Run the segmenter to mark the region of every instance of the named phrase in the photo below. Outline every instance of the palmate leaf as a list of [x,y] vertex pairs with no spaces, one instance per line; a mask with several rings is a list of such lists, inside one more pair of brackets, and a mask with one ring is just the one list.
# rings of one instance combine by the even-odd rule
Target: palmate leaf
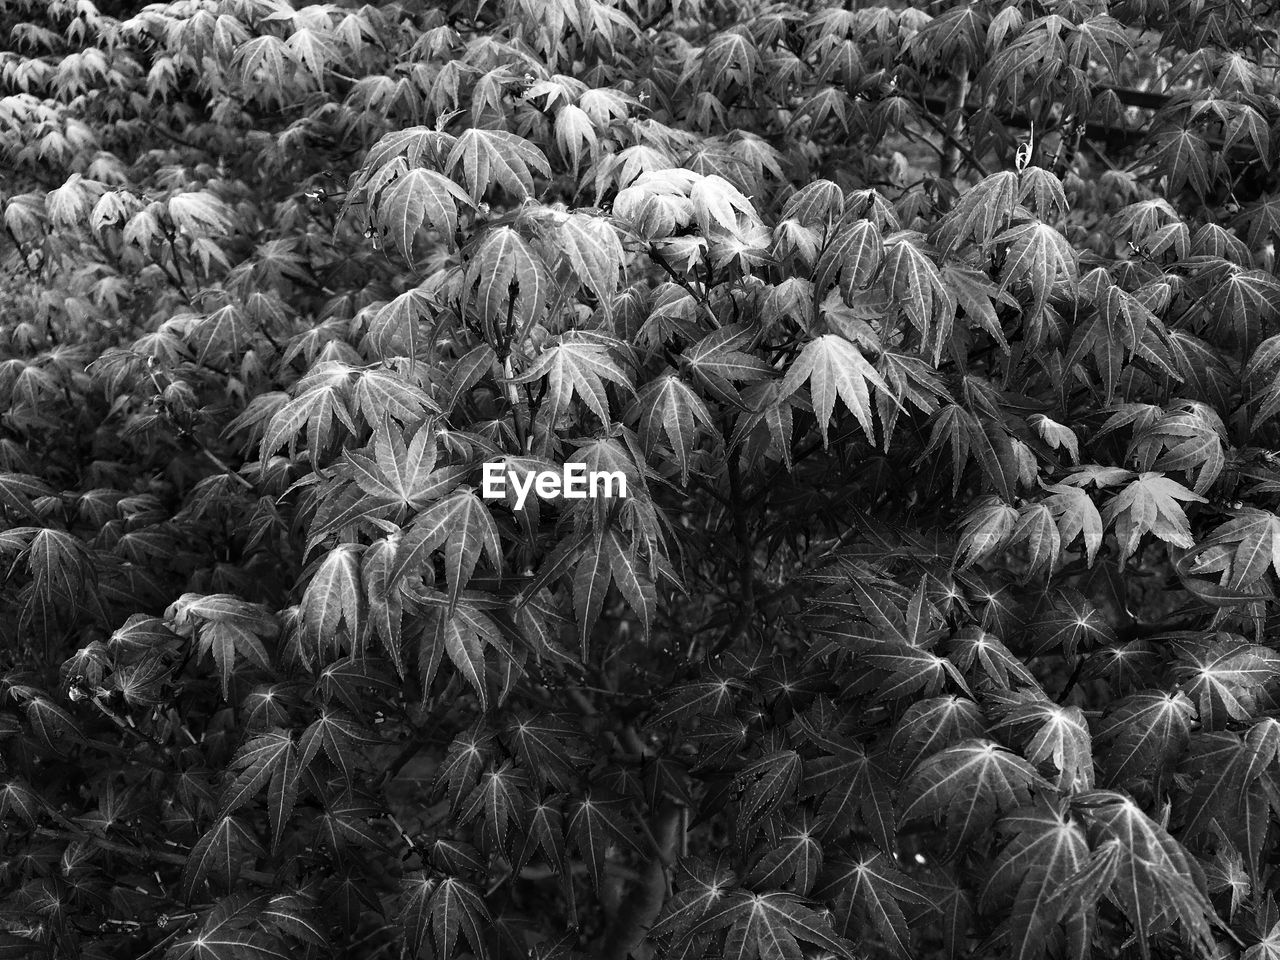
[[691,937],[728,928],[721,954],[727,960],[800,960],[803,955],[799,941],[820,947],[845,960],[855,960],[851,944],[834,934],[827,918],[793,894],[779,892],[753,894],[739,888],[724,893],[712,909],[690,928],[686,936]]
[[406,260],[413,264],[413,246],[417,234],[423,227],[437,229],[449,249],[455,246],[459,203],[474,207],[471,197],[450,179],[432,169],[416,168],[400,176],[378,196],[375,206],[378,226],[388,233]]
[[698,179],[690,187],[689,196],[700,231],[705,236],[710,236],[717,230],[726,232],[734,236],[742,236],[742,231],[739,225],[739,217],[745,217],[748,222],[757,222],[759,218],[751,203],[730,183],[720,176],[713,174]]
[[1029,802],[1035,790],[1052,790],[1051,786],[1039,776],[1027,761],[990,741],[976,739],[963,742],[933,755],[922,762],[909,777],[904,787],[899,821],[901,825],[941,817],[945,822],[949,851],[953,852],[975,839],[994,822],[998,814]]
[[575,211],[557,222],[557,233],[560,248],[580,281],[588,287],[601,304],[608,304],[618,288],[620,270],[623,265],[625,254],[616,227],[606,219]]
[[374,457],[348,452],[346,458],[350,466],[350,475],[365,494],[409,507],[418,507],[449,492],[450,486],[458,481],[457,471],[446,469],[435,470],[438,453],[435,427],[428,422],[421,423],[406,443],[404,432],[392,426],[388,417],[378,427],[373,437]]
[[817,832],[824,839],[838,839],[847,836],[861,823],[870,833],[876,844],[886,851],[894,850],[893,781],[883,756],[868,754],[855,740],[825,736],[819,742],[826,754],[804,761],[800,797],[821,797],[818,809],[819,820]]
[[611,423],[608,400],[605,388],[606,381],[615,383],[629,391],[633,388],[630,380],[609,353],[610,343],[582,337],[571,332],[561,336],[559,342],[543,350],[530,369],[516,379],[516,383],[530,383],[545,377],[549,380],[547,394],[539,415],[545,417],[547,423],[554,426],[568,411],[575,392],[604,425]]
[[[464,283],[467,290],[476,288],[475,307],[481,317],[495,333],[495,340],[511,334],[521,339],[536,321],[545,307],[551,284],[546,268],[536,251],[510,226],[501,226],[485,231],[477,251],[468,265]],[[509,311],[515,328],[503,331]]]
[[1014,297],[989,280],[984,273],[948,260],[941,268],[942,282],[955,296],[958,306],[963,309],[971,326],[975,325],[988,333],[1004,351],[1009,351],[1009,345],[996,311],[997,305],[1018,306]]
[[858,421],[868,439],[874,444],[875,434],[871,410],[871,385],[892,398],[892,391],[856,345],[838,334],[825,334],[809,342],[788,369],[779,389],[779,399],[783,400],[795,393],[808,380],[814,411],[825,447],[828,441],[828,429],[838,396]]
[[681,482],[687,484],[690,458],[698,442],[700,430],[714,430],[714,422],[706,405],[676,374],[656,377],[641,388],[633,402],[629,415],[637,418],[639,435],[647,453],[651,456],[661,437],[665,436],[680,469]]
[[1116,840],[1119,858],[1109,890],[1126,914],[1146,954],[1145,943],[1152,933],[1180,921],[1182,936],[1204,956],[1212,956],[1216,947],[1209,923],[1220,923],[1206,894],[1203,871],[1196,860],[1162,827],[1147,816],[1131,798],[1111,791],[1097,791],[1073,796],[1070,808],[1081,815],[1087,824],[1091,845],[1096,848],[1107,841]]
[[353,434],[359,432],[346,405],[350,395],[350,379],[352,368],[338,361],[320,361],[298,383],[296,396],[273,414],[262,440],[260,458],[264,462],[286,442],[294,444],[303,427],[307,428],[312,460],[316,460],[320,451],[334,439],[333,429],[335,419]]
[[251,900],[242,894],[223,899],[203,917],[200,925],[193,931],[170,945],[164,954],[165,960],[288,960],[291,954],[277,938],[264,931],[258,921],[262,914],[257,908],[258,900]]
[[957,308],[957,300],[945,283],[933,259],[921,248],[922,236],[914,231],[902,231],[886,237],[882,281],[891,301],[897,305],[920,334],[923,341],[922,350],[937,365],[943,345],[950,335]]
[[231,762],[230,769],[237,772],[235,779],[224,788],[219,814],[224,816],[249,802],[277,774],[284,768],[289,753],[297,751],[287,731],[276,728],[252,739],[241,748]]
[[[901,904],[923,905],[931,903],[924,891],[893,862],[885,852],[859,847],[855,849],[856,859],[835,861],[831,866],[821,892],[825,899],[834,899],[837,922],[836,931],[846,936],[859,932],[859,915],[865,916],[882,942],[891,954],[904,960],[912,956],[910,928]],[[856,941],[863,942],[866,936],[858,936]]]
[[988,176],[963,193],[955,206],[942,221],[933,239],[944,253],[950,252],[964,240],[971,238],[981,247],[986,247],[1004,227],[1014,211],[1018,186],[1018,174],[1012,171],[1001,171]]
[[909,706],[893,729],[888,756],[897,772],[909,772],[923,759],[957,743],[983,736],[986,726],[981,710],[973,700],[953,695],[919,700]]
[[1082,541],[1088,565],[1092,567],[1103,539],[1104,530],[1101,515],[1091,497],[1081,488],[1064,484],[1044,484],[1043,488],[1050,496],[1043,501],[1043,505],[1054,519],[1057,525],[1060,548],[1070,547],[1078,537]]
[[1090,789],[1094,786],[1094,768],[1092,754],[1092,738],[1085,718],[1079,707],[1059,705],[1044,698],[1013,706],[991,730],[1005,728],[1033,731],[1022,751],[1030,762],[1043,766],[1050,763],[1058,772],[1057,785],[1062,791]]
[[301,770],[299,754],[291,736],[284,730],[277,728],[252,739],[239,750],[232,762],[231,769],[237,771],[235,779],[224,788],[219,816],[226,816],[252,800],[264,787],[268,787],[268,807],[272,832],[272,848],[278,847],[284,828],[296,801]]
[[356,769],[362,759],[357,750],[378,744],[378,740],[344,712],[326,707],[321,708],[319,716],[303,731],[299,741],[300,766],[307,768],[323,753],[348,783],[353,783]]
[[823,850],[813,818],[806,810],[778,831],[770,831],[771,835],[757,846],[753,854],[754,864],[748,873],[746,883],[756,889],[788,889],[803,896],[808,895],[816,882],[823,863]]
[[1008,935],[1012,960],[1037,960],[1044,956],[1053,929],[1061,920],[1074,943],[1087,946],[1092,922],[1092,906],[1101,889],[1081,889],[1071,882],[1089,866],[1091,851],[1085,832],[1059,805],[1041,804],[1019,810],[1001,819],[996,829],[1010,840],[1000,852],[978,905],[985,910],[997,909],[1009,916],[1001,931]]
[[1257,877],[1263,848],[1258,841],[1267,831],[1273,799],[1273,774],[1269,772],[1280,757],[1280,723],[1272,718],[1265,718],[1252,725],[1244,736],[1231,731],[1218,731],[1193,734],[1190,747],[1180,766],[1182,772],[1193,778],[1190,792],[1180,794],[1175,813],[1182,828],[1181,837],[1191,841],[1221,829],[1246,859],[1252,876]]
[[1069,656],[1074,656],[1082,644],[1100,644],[1115,643],[1115,634],[1102,612],[1078,591],[1066,587],[1049,595],[1049,606],[1040,608],[1034,618],[1038,643],[1031,651],[1032,655],[1037,655],[1059,647]]
[[415,957],[433,956],[443,960],[450,960],[455,954],[460,933],[476,957],[486,960],[489,956],[485,931],[491,922],[489,913],[478,891],[470,885],[452,876],[437,878],[425,873],[415,873],[403,878],[400,889],[401,907],[398,918],[411,951]]
[[1251,720],[1262,701],[1269,703],[1271,698],[1264,695],[1265,688],[1280,675],[1280,657],[1270,647],[1248,643],[1241,638],[1228,634],[1218,634],[1209,643],[1183,646],[1174,670],[1175,676],[1184,681],[1186,695],[1197,702],[1199,720],[1204,730],[1222,729],[1229,720],[1244,721]]
[[1166,543],[1187,549],[1194,545],[1187,518],[1179,502],[1207,502],[1205,498],[1158,472],[1143,472],[1103,507],[1102,516],[1105,525],[1114,526],[1121,552],[1119,561],[1122,565],[1134,551],[1143,536],[1150,533]]
[[354,544],[342,544],[331,549],[320,562],[305,590],[300,605],[300,624],[302,648],[313,662],[323,664],[327,654],[339,648],[338,626],[344,622],[353,643],[360,643],[365,625],[365,603],[360,577],[360,554],[364,548]]
[[607,854],[609,846],[620,845],[635,852],[639,850],[623,817],[624,801],[595,797],[589,791],[586,796],[569,804],[566,832],[572,848],[576,849],[586,864],[594,886],[598,892],[605,879]]
[[1223,581],[1226,586],[1235,589],[1247,588],[1258,581],[1271,569],[1280,578],[1280,517],[1270,511],[1251,506],[1245,506],[1236,511],[1235,517],[1215,529],[1195,546],[1188,557],[1190,573],[1199,572],[1195,559],[1224,545],[1230,552],[1230,564]]
[[1038,311],[1043,308],[1057,279],[1074,280],[1076,275],[1075,253],[1065,238],[1049,225],[1036,221],[1032,221],[1011,228],[995,238],[995,243],[1009,243],[1001,276],[1003,290],[1016,283],[1028,286],[1033,294],[1032,309]]
[[1184,402],[1145,429],[1137,431],[1125,455],[1126,461],[1137,463],[1143,468],[1150,466],[1162,471],[1182,471],[1190,478],[1195,474],[1194,493],[1205,494],[1225,468],[1226,458],[1224,443],[1226,429],[1220,416],[1204,403]]
[[751,340],[751,329],[736,325],[725,325],[684,350],[683,358],[699,383],[714,399],[739,406],[745,405],[733,383],[751,382],[764,379],[772,374],[772,368],[760,358],[741,349]]
[[575,567],[572,582],[575,615],[578,625],[582,659],[586,662],[590,634],[600,616],[610,583],[616,584],[630,607],[641,619],[644,628],[647,633],[656,612],[656,592],[652,579],[642,566],[634,545],[627,546],[620,531],[610,528],[603,533],[598,542],[590,543],[581,552]]
[[534,193],[533,174],[537,173],[548,178],[551,174],[550,167],[542,151],[525,139],[506,130],[469,128],[460,135],[450,151],[444,165],[446,172],[460,168],[472,200],[477,203],[488,189],[496,183],[517,199],[523,199]]
[[817,179],[802,186],[787,200],[781,213],[780,220],[794,219],[802,224],[813,227],[821,227],[839,219],[844,211],[844,193],[836,183],[826,179]]
[[1147,163],[1166,178],[1166,188],[1169,194],[1175,194],[1183,185],[1188,185],[1197,193],[1202,195],[1209,191],[1218,166],[1217,159],[1202,136],[1192,128],[1168,132],[1158,140],[1147,158]]
[[352,409],[360,413],[367,425],[376,426],[388,417],[403,425],[418,421],[428,414],[441,412],[434,400],[406,374],[398,370],[386,368],[369,368],[360,372],[352,387]]
[[425,699],[445,654],[476,695],[482,709],[487,709],[490,697],[485,668],[485,646],[492,646],[504,660],[509,660],[512,655],[497,626],[489,616],[463,599],[455,604],[442,598],[442,606],[429,610],[419,636],[418,667]]
[[779,749],[770,751],[746,765],[734,780],[742,789],[739,806],[738,830],[745,834],[794,796],[800,785],[802,774],[802,759],[793,749]]
[[841,291],[847,300],[856,292],[867,287],[876,276],[884,257],[884,243],[878,228],[870,220],[857,220],[842,226],[823,250],[814,270],[814,297],[819,301],[839,276]]
[[183,888],[188,899],[192,898],[204,881],[216,882],[218,889],[230,891],[246,859],[263,852],[253,832],[239,819],[231,814],[218,819],[208,831],[203,834],[190,851],[182,876]]
[[1038,683],[1019,658],[995,636],[980,628],[969,627],[955,631],[947,646],[947,657],[961,670],[982,673],[981,679],[988,681],[998,689],[1009,690],[1015,683],[1038,690]]
[[1107,784],[1122,784],[1134,779],[1141,779],[1152,767],[1157,780],[1185,748],[1195,714],[1195,707],[1182,691],[1168,694],[1154,691],[1130,696],[1111,705],[1104,716],[1096,733],[1096,741],[1103,749],[1100,757]]
[[497,528],[487,506],[469,487],[436,503],[416,518],[404,533],[397,549],[396,561],[390,575],[391,583],[397,583],[407,574],[417,571],[431,552],[443,546],[446,577],[450,588],[449,597],[450,613],[455,609],[462,591],[470,580],[482,553],[486,555],[495,570],[500,572],[502,567],[502,550]]

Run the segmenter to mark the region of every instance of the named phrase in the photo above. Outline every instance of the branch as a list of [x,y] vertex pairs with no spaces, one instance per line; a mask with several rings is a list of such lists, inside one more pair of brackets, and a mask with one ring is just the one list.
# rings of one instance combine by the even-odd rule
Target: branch
[[[106,839],[75,828],[71,825],[64,829],[58,830],[46,827],[37,827],[34,832],[39,835],[71,842],[83,842],[90,843],[107,852],[132,858],[143,859],[185,867],[189,859],[187,855],[146,848],[136,847]],[[251,869],[241,869],[238,873],[238,877],[272,888],[278,885],[279,880],[274,874]]]
[[651,857],[645,866],[638,881],[638,885],[625,900],[605,934],[599,956],[601,960],[626,960],[643,941],[660,913],[668,891],[668,881],[665,864],[675,861],[682,835],[682,806],[665,799],[660,803],[651,832],[654,845]]

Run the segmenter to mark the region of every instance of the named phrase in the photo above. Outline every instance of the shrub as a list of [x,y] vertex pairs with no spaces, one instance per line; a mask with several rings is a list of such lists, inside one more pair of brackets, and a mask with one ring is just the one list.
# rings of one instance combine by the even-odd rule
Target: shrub
[[[11,0],[0,12],[0,151],[5,159],[0,415],[3,905],[0,956],[218,959],[278,957],[589,958],[1275,957],[1280,950],[1274,817],[1280,806],[1275,594],[1280,567],[1280,378],[1273,130],[1280,119],[1271,6],[1147,0],[825,6],[812,0],[477,0],[289,5],[285,0],[175,0],[140,8],[106,0]],[[625,497],[482,496],[486,463],[518,476],[576,465],[625,480]]]

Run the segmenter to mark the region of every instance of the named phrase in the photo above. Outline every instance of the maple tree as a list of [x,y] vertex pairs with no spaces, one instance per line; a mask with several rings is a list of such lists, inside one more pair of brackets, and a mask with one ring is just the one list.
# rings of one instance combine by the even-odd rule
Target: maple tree
[[[0,318],[0,637],[1,956],[231,960],[275,957],[817,960],[868,958],[1280,957],[1280,784],[1280,423],[1278,15],[1271,4],[1168,0],[843,4],[822,0],[471,0],[290,5],[289,0],[11,0],[0,7]],[[573,464],[625,479],[625,497],[481,496],[485,464],[521,475]]]

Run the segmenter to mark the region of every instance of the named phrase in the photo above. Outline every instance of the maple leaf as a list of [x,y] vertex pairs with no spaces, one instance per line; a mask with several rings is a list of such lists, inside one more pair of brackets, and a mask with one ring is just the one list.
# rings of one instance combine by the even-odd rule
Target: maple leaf
[[224,788],[219,816],[225,816],[247,803],[264,787],[268,787],[268,806],[272,831],[272,849],[278,848],[286,824],[297,799],[301,769],[299,756],[292,738],[286,731],[276,728],[250,740],[238,751],[230,767],[238,772],[234,780]]
[[952,695],[922,699],[911,704],[894,726],[890,742],[890,755],[896,769],[907,772],[915,768],[921,760],[941,750],[967,740],[981,738],[987,726],[977,705],[970,699]]
[[234,816],[228,815],[217,819],[213,826],[200,837],[190,851],[182,875],[183,887],[189,898],[204,881],[217,882],[219,889],[230,890],[246,860],[263,852],[254,834],[244,822]]
[[749,223],[758,221],[758,216],[749,200],[724,178],[713,174],[696,180],[690,187],[689,197],[699,228],[704,235],[711,236],[715,227],[734,236],[740,236],[743,230],[738,221],[740,217],[745,217]]
[[1009,244],[1001,276],[1003,291],[1016,282],[1024,284],[1033,292],[1032,309],[1037,312],[1043,309],[1054,285],[1060,277],[1069,281],[1076,278],[1076,261],[1074,252],[1064,237],[1049,225],[1035,221],[1012,227],[996,237],[994,242]]
[[1034,699],[1014,706],[991,728],[992,733],[1004,727],[1022,731],[1035,730],[1021,749],[1028,760],[1037,765],[1051,764],[1057,771],[1057,786],[1064,791],[1094,788],[1094,766],[1092,754],[1092,738],[1083,713],[1079,707],[1060,705],[1044,699]]
[[177,228],[193,238],[224,234],[230,231],[232,222],[228,208],[221,199],[206,190],[175,195],[168,200],[167,209],[170,217]]
[[818,832],[824,839],[843,837],[855,829],[859,822],[869,830],[876,843],[883,849],[892,851],[894,844],[894,826],[892,781],[882,757],[868,755],[863,748],[851,739],[823,737],[820,743],[826,753],[804,763],[800,797],[821,797],[818,809],[819,821]]
[[912,957],[910,927],[901,904],[922,905],[930,903],[924,891],[883,852],[872,849],[856,848],[857,859],[836,861],[831,864],[821,892],[834,901],[837,920],[836,930],[847,935],[858,926],[855,921],[859,912],[869,918],[871,925],[891,954],[903,959]]
[[419,421],[426,413],[440,413],[439,408],[431,397],[411,380],[409,376],[395,369],[370,368],[359,372],[352,388],[352,405],[369,425],[376,425],[388,417],[402,424]]
[[1174,673],[1184,682],[1186,695],[1197,702],[1199,719],[1203,728],[1207,730],[1222,728],[1228,720],[1249,721],[1262,703],[1270,703],[1264,689],[1280,674],[1280,659],[1269,647],[1247,643],[1241,638],[1226,634],[1219,634],[1208,643],[1183,646]]
[[1211,555],[1219,548],[1226,548],[1229,555],[1229,566],[1224,571],[1224,584],[1234,589],[1246,588],[1257,582],[1271,569],[1280,578],[1280,518],[1270,511],[1253,507],[1241,507],[1234,518],[1216,528],[1193,548],[1188,557],[1191,572],[1199,572],[1198,560],[1204,555]]
[[746,405],[733,383],[754,382],[770,376],[773,369],[761,359],[741,349],[751,337],[750,329],[735,325],[728,325],[714,331],[684,350],[683,358],[699,384],[716,399],[739,406]]
[[405,938],[419,957],[434,945],[437,957],[446,958],[453,957],[460,933],[471,949],[480,960],[486,960],[489,956],[485,931],[491,922],[489,913],[478,891],[470,885],[452,876],[437,878],[425,873],[413,873],[400,881],[401,910],[397,918],[404,930]]
[[1207,502],[1205,498],[1158,472],[1143,472],[1107,503],[1102,512],[1103,521],[1107,526],[1114,525],[1120,548],[1119,561],[1122,565],[1135,550],[1142,537],[1149,533],[1174,546],[1191,548],[1194,544],[1187,518],[1179,502]]
[[502,550],[496,526],[487,506],[470,488],[465,488],[437,502],[417,517],[403,535],[397,548],[395,564],[390,573],[390,580],[394,584],[412,571],[417,571],[430,553],[440,547],[444,548],[445,570],[450,589],[449,596],[450,613],[455,609],[462,591],[473,574],[482,552],[487,556],[494,569],[500,571],[502,566]]
[[1190,478],[1195,471],[1194,493],[1206,493],[1224,469],[1226,458],[1223,446],[1226,429],[1220,417],[1209,407],[1201,403],[1187,402],[1143,429],[1137,430],[1124,458],[1137,463],[1142,470],[1151,467],[1162,471],[1181,470]]
[[559,247],[579,278],[591,291],[600,303],[608,303],[618,287],[619,272],[624,262],[624,251],[616,228],[606,218],[576,212],[557,221],[557,236]]
[[1074,943],[1088,943],[1093,921],[1088,911],[1101,890],[1081,888],[1072,882],[1088,867],[1091,856],[1089,842],[1080,824],[1067,815],[1061,805],[1042,804],[1014,812],[999,821],[997,831],[1010,838],[1002,849],[978,903],[985,909],[999,907],[1007,910],[1009,918],[1002,928],[1010,940],[1010,956],[1018,960],[1037,960],[1044,955],[1052,928],[1062,921]]
[[934,239],[943,253],[949,253],[964,240],[971,238],[983,247],[990,243],[1002,229],[1012,215],[1015,206],[1018,177],[1014,171],[1001,171],[987,176],[962,194],[954,207],[940,223]]
[[573,173],[576,177],[585,147],[593,158],[599,153],[599,140],[593,121],[583,109],[575,104],[564,104],[555,114],[555,137],[562,156],[571,160]]
[[1175,919],[1181,922],[1181,932],[1206,957],[1212,954],[1214,941],[1209,922],[1219,922],[1206,893],[1203,872],[1194,858],[1162,827],[1150,819],[1132,799],[1111,791],[1097,791],[1073,796],[1070,806],[1086,820],[1094,847],[1108,840],[1116,840],[1119,859],[1109,889],[1129,919],[1136,934],[1145,940],[1156,930],[1170,926]]
[[413,264],[413,250],[418,231],[425,227],[437,230],[446,244],[451,248],[456,245],[458,203],[475,206],[470,196],[451,180],[434,170],[417,167],[398,177],[378,195],[375,208],[379,227],[388,233],[406,260]]
[[918,765],[907,780],[901,800],[900,824],[940,817],[945,821],[949,852],[953,853],[976,838],[994,822],[999,813],[1029,802],[1035,789],[1052,789],[1026,761],[991,741],[977,739],[964,741],[932,755]]
[[798,940],[820,947],[848,960],[855,960],[850,944],[834,934],[828,919],[793,894],[778,892],[754,894],[737,887],[719,896],[713,909],[692,925],[686,936],[728,928],[722,954],[744,960],[788,960],[802,955]]
[[998,638],[980,628],[964,628],[954,633],[948,645],[948,658],[962,670],[980,669],[991,683],[1001,689],[1010,689],[1013,679],[1024,686],[1037,687],[1037,682],[1018,657],[1013,654]]
[[468,264],[464,285],[468,291],[476,287],[475,307],[483,319],[495,333],[495,338],[514,338],[516,343],[522,341],[545,307],[550,283],[545,265],[531,246],[510,226],[502,226],[485,231],[477,252]]
[[608,400],[605,390],[606,381],[615,383],[631,392],[632,383],[608,352],[613,344],[566,333],[559,338],[559,342],[544,349],[530,368],[516,379],[516,383],[529,383],[544,377],[548,378],[548,393],[540,412],[548,424],[555,425],[568,410],[575,392],[604,425],[611,423]]
[[802,774],[802,760],[794,750],[778,749],[767,753],[746,765],[736,778],[736,782],[742,789],[738,824],[739,830],[745,833],[774,812],[795,793],[799,786]]
[[241,960],[285,960],[289,955],[276,938],[263,930],[256,922],[261,915],[254,907],[254,902],[242,895],[222,899],[201,918],[201,922],[196,929],[171,944],[165,952],[165,960]]
[[1114,703],[1107,711],[1096,733],[1097,743],[1104,748],[1101,758],[1108,783],[1123,783],[1139,777],[1153,766],[1157,779],[1186,746],[1196,708],[1181,691],[1170,694],[1153,692],[1136,694]]
[[483,194],[496,183],[518,199],[523,199],[534,192],[532,174],[538,173],[545,177],[551,176],[550,167],[542,151],[522,137],[505,130],[473,127],[463,132],[457,139],[444,162],[445,172],[460,167],[472,200],[478,204]]
[[1008,543],[1019,517],[1018,509],[994,497],[985,497],[969,509],[963,523],[956,549],[956,565],[961,568],[969,566],[1001,550]]
[[759,844],[753,854],[754,864],[747,874],[746,883],[756,889],[779,889],[786,887],[803,896],[811,891],[823,866],[823,851],[812,816],[804,812],[780,830],[771,831],[772,835],[768,840]]
[[1157,140],[1146,159],[1152,168],[1165,176],[1167,190],[1173,194],[1186,184],[1199,194],[1204,195],[1210,188],[1218,166],[1216,160],[1204,138],[1191,128],[1169,132]]
[[885,238],[882,281],[891,299],[921,333],[924,351],[931,357],[934,364],[938,363],[943,345],[949,337],[957,306],[957,300],[945,283],[935,263],[919,246],[924,237],[915,231],[902,231]]
[[814,296],[821,297],[839,276],[841,291],[847,302],[854,292],[866,288],[876,276],[883,260],[885,248],[879,229],[870,220],[857,220],[842,226],[832,239],[824,246],[814,270]]
[[1044,484],[1045,491],[1051,495],[1042,502],[1057,524],[1061,547],[1070,546],[1078,536],[1082,540],[1088,565],[1092,566],[1103,538],[1103,521],[1096,506],[1085,490],[1065,484]]
[[825,334],[809,342],[788,369],[779,389],[780,400],[792,396],[808,379],[816,418],[825,446],[828,440],[828,429],[838,396],[858,421],[869,440],[875,443],[874,428],[871,416],[871,385],[892,397],[889,386],[866,359],[859,348],[845,338],[835,334]]
[[[486,680],[484,648],[490,645],[509,661],[511,653],[496,624],[485,612],[472,606],[465,600],[454,601],[441,598],[443,609],[437,608],[428,612],[419,636],[418,666],[425,698],[444,655],[448,656],[457,671],[474,691],[483,709],[487,709],[489,701],[489,688]],[[420,600],[430,596],[419,593],[414,596]]]
[[298,383],[296,396],[275,411],[263,436],[259,458],[265,460],[287,441],[292,445],[305,425],[310,439],[310,451],[313,463],[318,459],[319,453],[333,438],[334,420],[338,421],[352,434],[359,432],[346,405],[351,393],[350,379],[353,369],[340,361],[320,361]]
[[605,877],[606,852],[610,846],[619,845],[634,850],[638,849],[622,815],[623,801],[597,798],[588,792],[586,796],[570,803],[570,813],[566,831],[571,843],[585,861],[594,885],[598,891]]
[[640,616],[647,632],[655,612],[656,592],[650,577],[641,569],[635,546],[626,544],[617,530],[607,529],[601,537],[599,543],[581,551],[574,572],[572,583],[575,613],[579,628],[579,637],[583,661],[587,658],[588,641],[592,630],[599,618],[610,584],[615,582],[632,609]]
[[650,380],[637,394],[628,415],[637,418],[639,434],[647,454],[651,456],[662,435],[666,437],[680,470],[681,482],[687,485],[690,459],[698,442],[699,429],[714,430],[714,423],[706,404],[677,375],[668,375]]
[[793,219],[807,226],[823,226],[840,219],[844,211],[844,193],[833,181],[825,179],[816,179],[800,187],[787,199],[780,216],[781,220]]

